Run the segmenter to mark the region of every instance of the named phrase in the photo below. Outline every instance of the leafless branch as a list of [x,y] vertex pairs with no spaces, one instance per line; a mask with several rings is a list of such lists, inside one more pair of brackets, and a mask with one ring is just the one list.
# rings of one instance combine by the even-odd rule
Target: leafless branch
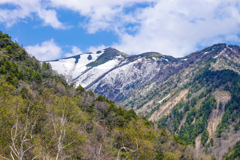
[[128,159],[129,152],[133,152],[132,153],[137,151],[138,149],[138,143],[136,138],[137,148],[135,150],[129,149],[131,148],[124,147],[124,146],[119,149],[118,153],[117,160],[120,160],[120,154],[121,150],[125,150],[127,153],[127,157]]
[[0,155],[1,158],[8,160],[11,160],[7,158]]

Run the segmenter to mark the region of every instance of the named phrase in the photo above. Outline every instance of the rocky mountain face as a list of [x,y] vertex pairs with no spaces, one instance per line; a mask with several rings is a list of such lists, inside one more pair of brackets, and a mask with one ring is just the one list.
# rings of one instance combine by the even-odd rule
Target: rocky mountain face
[[162,82],[172,75],[176,73],[182,69],[187,67],[201,57],[197,53],[188,58],[187,57],[181,58],[176,58],[169,56],[162,55],[156,52],[149,52],[138,55],[130,56],[112,48],[107,48],[107,49],[93,53],[88,53],[75,56],[67,58],[50,61],[48,61],[51,65],[54,70],[63,75],[67,78],[69,83],[75,83],[76,86],[81,85],[87,89],[103,95],[113,100],[118,102],[122,100],[135,90],[149,83],[154,82],[158,83]]
[[57,71],[58,73],[63,75],[67,78],[69,83],[76,83],[76,86],[80,84],[84,87],[86,87],[94,81],[100,76],[108,71],[112,68],[119,64],[119,62],[128,55],[126,55],[112,48],[107,48],[107,49],[93,53],[91,52],[70,57],[66,58],[49,61],[48,61],[51,65],[53,69]]
[[156,81],[143,86],[140,88],[134,91],[126,98],[122,102],[128,109],[133,108],[139,113],[144,115],[150,120],[154,121],[171,130],[175,135],[184,140],[189,144],[194,145],[198,154],[207,153],[213,155],[216,159],[220,159],[232,149],[236,142],[240,140],[239,132],[240,100],[240,80],[239,76],[240,66],[240,47],[232,45],[221,44],[217,44],[197,52],[191,54],[185,57],[186,61],[184,67],[176,73],[160,83]]
[[[170,159],[193,160],[212,160],[212,156],[204,154],[202,155],[197,155],[192,146],[188,146],[185,142],[175,136],[168,130],[148,120],[143,115],[137,115],[133,109],[127,110],[119,104],[102,96],[86,90],[81,86],[75,88],[67,83],[65,79],[54,72],[49,64],[45,62],[41,63],[33,56],[28,55],[26,51],[16,43],[12,42],[10,36],[0,31],[0,123],[1,127],[0,132],[0,159],[16,159],[20,160],[33,159],[83,159],[111,160],[116,159],[121,160],[126,159],[137,160],[159,160]],[[74,60],[74,65],[80,61],[80,55],[79,58],[74,57],[69,60],[61,60],[65,62],[63,66],[69,67],[70,62]],[[91,65],[93,66],[100,61],[105,60],[105,51],[94,61]],[[54,64],[59,66],[59,63]]]
[[[153,81],[132,92],[128,97],[122,100],[123,104],[129,108],[133,108],[142,114],[147,114],[150,108],[154,108],[160,104],[159,102],[165,102],[170,99],[176,101],[181,99],[183,95],[188,94],[189,90],[188,89],[184,90],[181,94],[177,94],[173,91],[179,90],[184,86],[193,80],[194,76],[198,73],[200,69],[210,64],[209,68],[213,70],[218,70],[229,69],[239,73],[240,71],[240,47],[231,45],[223,44],[217,44],[210,47],[204,49],[200,51],[195,52],[183,58],[181,58],[182,66],[180,66],[180,69],[173,74],[169,75],[169,77],[164,80],[157,81]],[[176,99],[172,99],[172,97],[179,97]],[[156,117],[156,120],[160,118]]]
[[[55,70],[69,77],[69,82],[73,82],[95,92],[103,95],[115,101],[120,102],[129,109],[133,109],[146,117],[150,120],[159,123],[170,130],[178,137],[186,141],[187,143],[196,147],[196,153],[200,155],[204,153],[211,154],[217,159],[221,159],[238,140],[240,140],[239,127],[240,105],[239,101],[240,89],[239,75],[240,71],[240,47],[234,45],[220,44],[216,44],[182,58],[176,58],[153,52],[144,53],[139,55],[129,56],[112,48],[108,48],[104,50],[93,53],[78,55],[79,59],[72,57],[49,62]],[[83,58],[88,56],[91,55],[92,59]],[[63,69],[59,69],[61,65]]]

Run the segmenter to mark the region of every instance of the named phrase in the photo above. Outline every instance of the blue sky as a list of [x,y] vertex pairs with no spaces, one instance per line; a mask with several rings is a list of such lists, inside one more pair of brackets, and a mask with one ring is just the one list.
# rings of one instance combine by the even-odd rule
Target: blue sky
[[176,57],[181,57],[195,51],[216,43],[240,44],[240,4],[239,0],[191,0],[123,0],[119,1],[107,0],[44,0],[0,0],[0,30],[10,35],[12,39],[23,45],[28,52],[36,57],[40,60],[46,60],[55,59],[91,51],[99,50],[110,46],[115,48],[128,54],[138,54],[149,51],[155,51]]

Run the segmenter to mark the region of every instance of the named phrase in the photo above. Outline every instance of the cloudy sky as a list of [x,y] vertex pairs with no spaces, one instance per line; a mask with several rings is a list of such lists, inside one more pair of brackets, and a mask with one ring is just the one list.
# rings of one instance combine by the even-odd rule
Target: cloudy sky
[[85,52],[99,50],[110,46],[115,48],[128,54],[139,54],[148,51],[155,51],[176,57],[181,57],[195,51],[216,43],[224,43],[240,45],[240,0],[0,0],[0,30],[11,35],[12,39],[23,45],[28,52],[41,60],[46,60],[55,59],[78,54]]

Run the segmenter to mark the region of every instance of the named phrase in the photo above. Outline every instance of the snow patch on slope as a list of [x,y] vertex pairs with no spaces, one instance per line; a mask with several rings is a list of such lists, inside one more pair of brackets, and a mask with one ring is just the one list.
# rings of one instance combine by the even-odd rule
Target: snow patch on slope
[[[70,76],[72,80],[73,79],[80,75],[85,71],[88,69],[87,65],[92,62],[96,61],[99,56],[104,53],[104,50],[100,51],[92,53],[81,54],[79,55],[80,57],[78,60],[74,57],[67,58],[65,59],[61,59],[57,61],[49,61],[52,67],[52,69],[58,71],[58,73],[63,75],[69,78]],[[87,58],[90,56],[91,56],[91,59]],[[77,63],[74,62],[78,61],[77,62]]]
[[[105,85],[109,86],[107,88],[118,90],[118,92],[116,96],[121,93],[123,94],[127,94],[129,92],[137,86],[140,85],[148,80],[153,78],[160,69],[158,65],[157,61],[154,61],[142,58],[140,58],[132,62],[127,63],[124,65],[120,66],[115,69],[111,71],[98,81],[88,88],[94,91],[97,89],[98,90],[102,90],[104,85]],[[114,97],[109,97],[113,99],[116,98],[115,95],[110,95]]]
[[[97,59],[103,52],[102,52],[98,54],[97,53],[89,54],[82,54],[80,59],[79,59],[77,64],[75,66],[70,73],[74,78],[75,78],[80,75],[85,71],[88,69],[87,65],[92,62],[96,61]],[[90,60],[88,60],[88,56],[91,55],[92,59]]]
[[172,95],[170,94],[164,98],[157,103],[161,103],[166,99]]
[[116,59],[112,60],[111,60],[103,64],[96,67],[91,68],[90,70],[80,76],[75,82],[76,82],[76,86],[78,86],[80,84],[84,87],[88,86],[90,84],[102,75],[119,64],[120,60]]
[[61,59],[57,61],[53,61],[49,62],[51,65],[53,70],[57,70],[59,74],[67,75],[72,68],[74,67],[75,63],[75,58],[71,58],[67,59]]

